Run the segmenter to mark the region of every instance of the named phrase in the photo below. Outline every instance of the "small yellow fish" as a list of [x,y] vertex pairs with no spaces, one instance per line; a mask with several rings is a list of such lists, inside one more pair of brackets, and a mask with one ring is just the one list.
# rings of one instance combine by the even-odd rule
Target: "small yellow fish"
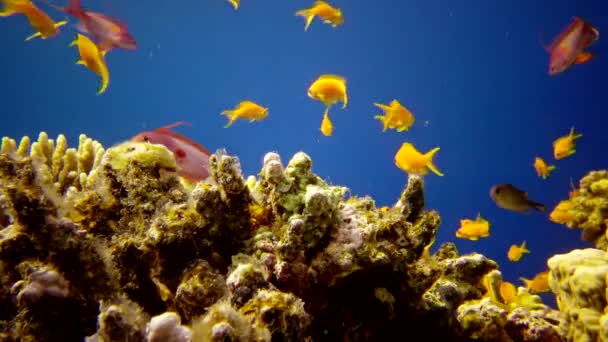
[[549,219],[553,222],[560,224],[566,224],[574,219],[574,217],[572,213],[569,212],[572,207],[572,203],[568,200],[563,200],[558,203],[554,209],[550,214]]
[[517,290],[514,284],[513,284],[509,282],[502,282],[500,288],[500,294],[505,304],[509,305],[509,304],[518,302],[517,301]]
[[461,227],[456,231],[456,237],[459,238],[468,239],[472,241],[475,241],[481,238],[487,237],[491,234],[489,230],[490,226],[489,222],[479,214],[475,220],[465,219],[460,220]]
[[224,126],[225,128],[229,127],[239,118],[249,119],[250,122],[257,121],[264,119],[268,114],[268,109],[248,100],[240,102],[235,109],[231,110],[226,110],[221,113],[221,115],[225,115],[229,118],[229,122]]
[[240,4],[240,0],[226,0],[235,8],[233,9],[238,10],[239,4]]
[[560,160],[572,155],[576,153],[575,146],[575,140],[583,136],[582,134],[575,134],[574,127],[572,127],[569,134],[564,136],[560,137],[553,142],[554,153],[554,157],[556,160]]
[[296,16],[300,16],[305,18],[306,22],[305,27],[306,32],[315,16],[318,16],[324,23],[331,24],[334,28],[338,25],[343,24],[344,18],[341,9],[332,7],[331,5],[324,1],[319,0],[314,3],[312,7],[306,9],[300,10],[296,12]]
[[409,110],[401,105],[397,99],[393,99],[388,106],[383,104],[375,103],[373,104],[383,110],[385,114],[383,115],[377,115],[373,117],[376,119],[380,119],[383,123],[383,132],[385,132],[388,128],[395,129],[399,132],[407,131],[411,125],[415,122],[415,118]]
[[67,21],[62,21],[56,22],[43,11],[39,8],[30,0],[0,0],[0,3],[4,3],[4,9],[0,11],[0,17],[5,17],[19,14],[23,14],[27,19],[30,24],[37,32],[24,39],[27,41],[37,37],[44,39],[56,36],[59,32],[59,28],[67,24]]
[[324,114],[320,129],[323,135],[327,136],[331,136],[333,132],[333,125],[329,118],[328,113],[328,109],[330,108],[327,108]]
[[531,253],[529,252],[531,251],[526,248],[526,243],[525,241],[519,246],[515,245],[511,245],[508,251],[507,256],[510,261],[515,262],[519,261],[523,256],[526,253]]
[[329,74],[322,75],[310,85],[307,93],[310,98],[317,100],[323,103],[328,107],[329,107],[339,101],[343,102],[342,109],[346,108],[348,101],[346,85],[346,79],[341,76]]
[[96,44],[91,41],[88,37],[78,33],[77,35],[77,39],[71,42],[70,46],[76,45],[79,51],[80,57],[76,64],[85,66],[92,71],[101,76],[101,86],[97,94],[99,95],[105,91],[109,83],[109,72],[105,60],[106,51],[100,51]]
[[533,165],[535,169],[538,176],[544,179],[548,178],[550,174],[557,167],[554,165],[547,165],[543,159],[539,157],[536,157]]
[[531,280],[526,278],[520,277],[520,280],[522,280],[531,293],[536,293],[545,292],[549,291],[549,286],[548,284],[549,272],[545,271],[538,274]]
[[434,236],[433,238],[424,248],[422,253],[421,258],[426,260],[430,259],[430,249],[434,243],[436,238]]
[[424,175],[428,172],[427,168],[429,169],[439,176],[445,175],[439,171],[433,163],[433,156],[440,150],[438,146],[425,154],[421,154],[411,143],[403,143],[401,147],[396,154],[394,158],[394,161],[397,167],[409,173]]

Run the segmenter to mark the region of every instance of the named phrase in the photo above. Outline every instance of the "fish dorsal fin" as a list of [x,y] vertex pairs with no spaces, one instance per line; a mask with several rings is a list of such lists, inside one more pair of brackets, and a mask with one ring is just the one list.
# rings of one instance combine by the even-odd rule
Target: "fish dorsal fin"
[[183,121],[177,121],[177,122],[161,127],[156,130],[167,130],[176,127],[184,125],[192,126],[191,125],[189,122]]
[[191,125],[190,123],[183,121],[179,121],[172,124],[158,128],[154,131],[161,133],[166,134],[195,148],[205,154],[210,155],[212,154],[205,148],[199,144],[192,140],[178,133],[171,131],[170,129],[178,126],[185,125]]
[[333,74],[324,74],[326,75],[321,75],[319,78],[319,80],[326,80],[324,79],[331,80],[335,80],[346,83],[346,78],[343,77],[339,75]]
[[581,19],[577,17],[572,17],[572,22],[564,29],[558,35],[547,48],[548,53],[552,53],[556,46],[560,44],[568,34],[570,34],[575,27],[575,26],[581,22]]

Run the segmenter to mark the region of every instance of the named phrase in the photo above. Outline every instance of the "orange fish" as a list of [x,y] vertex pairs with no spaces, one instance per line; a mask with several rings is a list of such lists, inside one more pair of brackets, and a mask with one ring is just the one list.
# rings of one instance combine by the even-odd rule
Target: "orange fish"
[[507,282],[502,282],[500,288],[500,294],[505,304],[517,303],[517,290],[513,283]]
[[545,292],[549,291],[549,286],[548,284],[549,272],[545,271],[538,274],[531,280],[526,278],[520,277],[520,280],[522,280],[531,293],[536,293]]
[[560,160],[572,155],[576,153],[575,146],[575,140],[581,138],[583,134],[575,134],[574,127],[572,127],[569,134],[564,136],[560,137],[553,142],[554,156],[555,160]]
[[4,17],[22,13],[27,19],[30,24],[37,31],[25,39],[27,41],[37,37],[44,39],[56,36],[59,32],[59,28],[67,23],[67,21],[54,22],[48,15],[29,0],[0,0],[4,5],[4,9],[0,13],[0,17]]
[[558,203],[554,209],[550,214],[549,219],[553,222],[560,224],[566,224],[574,219],[573,215],[570,211],[572,208],[572,203],[568,200],[563,200]]
[[70,46],[76,45],[79,51],[80,59],[75,63],[86,67],[97,74],[101,77],[101,86],[97,94],[99,95],[105,91],[109,83],[109,71],[105,62],[105,56],[106,52],[99,49],[88,37],[81,34],[77,34],[77,39],[71,42]]
[[344,23],[344,18],[341,9],[333,7],[325,1],[319,0],[314,3],[312,7],[298,11],[296,12],[296,16],[300,16],[305,18],[306,22],[305,27],[306,32],[315,16],[317,16],[325,23],[332,24],[332,27],[335,27]]
[[591,60],[593,54],[583,51],[586,49],[599,38],[599,31],[591,25],[580,18],[574,17],[572,21],[554,40],[550,46],[545,49],[550,53],[549,71],[549,75],[556,75],[568,69],[571,65],[585,63]]
[[546,179],[556,167],[555,165],[547,165],[543,159],[539,157],[536,157],[533,165],[535,169],[538,176],[544,179]]
[[531,251],[526,248],[526,243],[525,241],[519,246],[515,245],[511,245],[507,253],[507,256],[510,261],[515,262],[519,261],[524,255],[526,253],[531,253],[529,252]]
[[427,168],[439,176],[445,176],[436,167],[433,162],[434,155],[440,150],[439,146],[424,154],[420,153],[411,143],[403,143],[401,147],[397,152],[394,158],[394,161],[397,167],[409,173],[424,175],[428,173]]
[[209,176],[209,158],[211,153],[202,146],[180,134],[174,132],[169,129],[182,125],[187,124],[186,122],[177,122],[170,125],[165,126],[152,131],[143,132],[131,138],[131,141],[138,142],[146,142],[163,145],[168,149],[173,152],[178,166],[178,174],[182,177],[192,182],[196,182],[203,180]]
[[468,239],[472,241],[476,241],[480,238],[484,238],[490,235],[489,227],[490,229],[490,223],[479,214],[475,220],[465,219],[460,220],[461,227],[456,231],[456,237],[459,238]]
[[81,20],[76,27],[81,32],[92,36],[100,50],[107,51],[116,48],[120,48],[132,50],[136,49],[137,45],[135,40],[128,30],[127,25],[123,22],[100,13],[84,10],[80,5],[80,0],[70,0],[69,4],[64,8],[57,8],[60,10]]
[[399,132],[407,131],[411,125],[416,121],[412,113],[395,99],[393,99],[389,105],[374,103],[374,105],[378,107],[384,111],[384,115],[377,115],[373,117],[382,121],[383,125],[383,132],[385,132],[388,128],[395,129]]

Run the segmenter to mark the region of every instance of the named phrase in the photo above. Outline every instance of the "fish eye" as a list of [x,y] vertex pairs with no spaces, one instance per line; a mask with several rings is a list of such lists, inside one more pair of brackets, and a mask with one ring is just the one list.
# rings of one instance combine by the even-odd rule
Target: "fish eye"
[[142,137],[144,142],[149,142],[149,140],[148,136],[145,135]]
[[495,191],[496,194],[499,194],[500,190],[499,188],[496,188]]

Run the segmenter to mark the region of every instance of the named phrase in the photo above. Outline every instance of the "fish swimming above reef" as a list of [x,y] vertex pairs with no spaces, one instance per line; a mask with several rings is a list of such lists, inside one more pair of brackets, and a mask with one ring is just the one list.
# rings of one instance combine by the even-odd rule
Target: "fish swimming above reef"
[[174,154],[178,168],[178,174],[189,181],[196,182],[206,179],[209,175],[209,158],[211,154],[207,149],[197,143],[182,135],[171,131],[170,129],[188,123],[180,121],[154,130],[140,133],[129,140],[136,142],[147,142],[155,144],[162,144]]
[[515,262],[519,261],[526,253],[530,253],[530,250],[526,248],[526,243],[525,241],[520,245],[511,245],[507,253],[508,260]]
[[521,213],[527,213],[532,209],[542,212],[544,212],[545,208],[543,204],[529,200],[527,192],[521,190],[510,184],[498,184],[490,188],[490,196],[498,207],[508,210]]
[[556,167],[555,165],[547,165],[545,161],[541,158],[536,156],[533,166],[538,176],[544,179],[548,178],[552,171],[554,171]]
[[135,40],[128,30],[127,25],[123,22],[100,13],[90,11],[83,9],[80,5],[80,0],[70,0],[69,4],[64,8],[52,5],[62,11],[79,19],[80,20],[76,28],[82,33],[90,35],[95,41],[100,50],[107,51],[115,48],[119,48],[133,50],[137,49],[137,44]]
[[395,165],[399,168],[409,173],[424,175],[428,173],[427,167],[429,169],[439,176],[445,175],[437,169],[433,162],[433,157],[441,148],[437,147],[424,154],[420,153],[414,146],[413,144],[407,142],[402,144],[401,148],[397,152],[394,158]]
[[44,39],[56,36],[59,32],[59,28],[67,23],[67,21],[62,21],[56,22],[43,11],[39,8],[30,0],[1,0],[0,2],[4,7],[0,12],[0,17],[5,17],[19,14],[23,14],[27,19],[30,24],[37,31],[25,39],[27,41],[37,37]]
[[230,127],[237,119],[241,118],[250,120],[250,122],[262,120],[268,116],[268,108],[261,106],[254,102],[247,100],[241,102],[232,110],[225,110],[220,114],[225,115],[229,118],[229,122],[223,127],[227,128]]
[[455,233],[457,238],[467,239],[472,241],[476,241],[480,238],[484,238],[490,236],[490,223],[484,218],[479,213],[475,220],[467,219],[461,219],[460,224],[461,225]]
[[312,7],[305,9],[300,10],[296,12],[296,16],[300,16],[305,18],[306,22],[305,27],[306,32],[315,16],[317,16],[325,23],[330,24],[335,27],[344,23],[344,18],[341,9],[333,7],[328,3],[324,1],[319,0],[314,3]]
[[75,63],[86,67],[101,77],[101,85],[98,91],[98,95],[106,91],[109,81],[109,71],[105,61],[105,55],[107,51],[100,50],[97,45],[86,36],[78,33],[77,35],[77,39],[71,42],[70,46],[77,46],[79,51],[80,59]]
[[555,160],[560,160],[570,156],[576,153],[575,146],[576,148],[575,140],[581,138],[583,134],[575,134],[573,126],[568,135],[560,137],[553,142],[554,156]]
[[333,125],[328,115],[329,108],[327,108],[324,114],[320,128],[321,133],[326,136],[331,136],[333,132]]
[[586,49],[599,38],[599,31],[590,24],[578,17],[574,17],[572,21],[554,40],[550,46],[545,48],[550,55],[549,68],[549,75],[556,75],[568,69],[571,65],[589,62],[594,57],[592,53],[583,51]]
[[411,125],[416,121],[412,113],[406,108],[397,100],[393,99],[389,105],[374,103],[374,105],[378,107],[384,111],[384,115],[376,115],[374,118],[382,121],[383,125],[383,133],[389,128],[398,130],[397,132],[407,131]]

